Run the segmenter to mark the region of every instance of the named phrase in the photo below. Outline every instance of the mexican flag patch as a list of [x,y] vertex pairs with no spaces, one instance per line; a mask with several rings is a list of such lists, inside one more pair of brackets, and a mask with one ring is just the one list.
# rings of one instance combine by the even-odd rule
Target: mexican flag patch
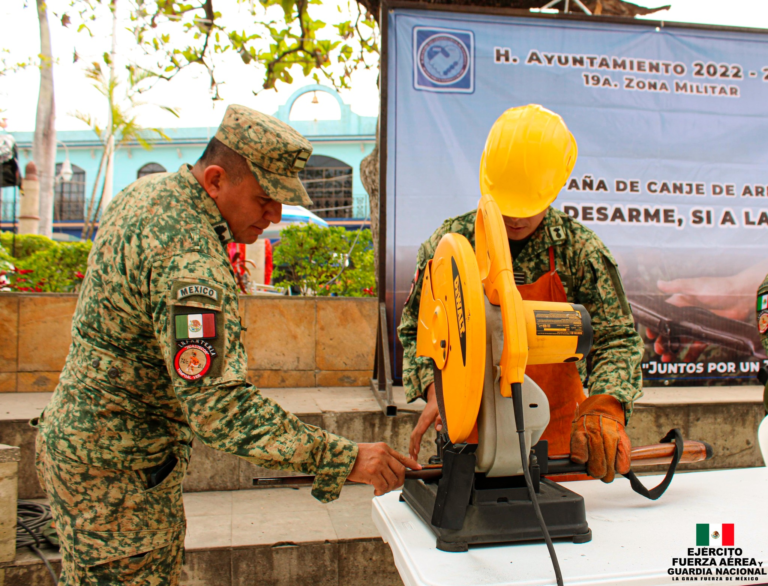
[[212,313],[201,313],[199,314],[175,315],[175,336],[177,340],[188,339],[216,338],[215,323],[215,315]]
[[757,300],[757,311],[760,311],[768,309],[768,293],[761,294],[763,295],[758,295]]

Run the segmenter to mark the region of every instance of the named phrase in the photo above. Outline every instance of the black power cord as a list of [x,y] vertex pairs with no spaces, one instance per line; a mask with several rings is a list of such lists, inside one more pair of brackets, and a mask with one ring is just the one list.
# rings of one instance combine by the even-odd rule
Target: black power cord
[[44,535],[45,529],[50,525],[52,518],[50,506],[40,503],[19,500],[17,506],[17,523],[16,548],[28,547],[43,561],[53,581],[54,586],[58,584],[58,579],[49,562],[40,549],[47,540]]
[[522,396],[522,385],[519,383],[512,383],[512,397],[515,416],[516,430],[518,434],[523,471],[530,498],[550,555],[554,569],[558,586],[564,586],[563,580],[559,564],[553,544],[540,508],[530,473],[528,462],[528,454],[525,446],[523,405]]

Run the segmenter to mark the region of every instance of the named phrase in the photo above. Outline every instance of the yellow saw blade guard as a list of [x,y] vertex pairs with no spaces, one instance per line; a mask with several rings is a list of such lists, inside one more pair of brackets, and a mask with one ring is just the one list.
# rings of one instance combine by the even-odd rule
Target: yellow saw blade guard
[[478,266],[484,289],[490,303],[501,308],[504,342],[500,363],[501,371],[500,392],[503,397],[511,397],[513,383],[523,383],[526,365],[551,364],[576,361],[585,357],[591,348],[592,338],[591,320],[585,307],[568,303],[523,300],[515,284],[512,259],[502,213],[491,195],[484,195],[480,200],[476,221],[476,250]]
[[480,201],[476,218],[475,240],[478,266],[485,292],[491,304],[501,307],[504,341],[500,364],[501,368],[500,393],[506,397],[511,397],[511,384],[516,383],[523,383],[528,357],[526,326],[524,319],[523,300],[515,284],[511,255],[502,215],[496,201],[489,195],[484,195]]
[[417,335],[417,356],[432,357],[439,372],[435,372],[438,405],[451,442],[455,444],[467,441],[474,430],[482,398],[486,355],[486,323],[483,290],[474,250],[468,240],[459,234],[449,233],[442,238],[431,261],[427,265],[422,286]]

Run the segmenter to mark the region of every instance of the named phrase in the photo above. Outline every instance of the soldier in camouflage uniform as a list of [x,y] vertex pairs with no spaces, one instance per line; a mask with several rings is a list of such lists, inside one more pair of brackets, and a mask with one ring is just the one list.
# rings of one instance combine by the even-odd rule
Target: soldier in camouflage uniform
[[[756,307],[758,328],[762,345],[768,354],[768,274],[759,287],[757,294],[757,302]],[[768,413],[768,383],[765,384],[763,399],[765,411]]]
[[[600,425],[621,425],[622,429],[612,441],[625,442],[619,454],[626,459],[616,471],[628,469],[629,441],[623,432],[623,426],[631,414],[634,401],[642,395],[641,362],[644,350],[642,341],[634,328],[633,317],[623,289],[616,262],[602,241],[590,230],[565,214],[549,206],[565,182],[575,161],[575,155],[560,183],[553,186],[551,196],[538,213],[514,218],[502,211],[510,242],[516,284],[525,288],[550,275],[554,269],[562,284],[568,302],[583,305],[590,313],[594,333],[593,346],[588,358],[577,363],[581,380],[576,383],[583,399],[582,381],[587,382],[591,403],[609,401],[603,395],[615,397],[615,403],[601,414]],[[476,210],[460,216],[446,220],[419,249],[415,276],[403,310],[398,332],[403,348],[403,380],[409,402],[421,398],[429,403],[411,437],[410,452],[412,457],[418,456],[422,436],[434,421],[438,430],[442,427],[434,396],[434,377],[432,360],[416,356],[416,342],[422,282],[427,263],[433,256],[440,240],[447,232],[464,235],[474,247]],[[488,145],[503,144],[503,137],[494,136],[494,132],[508,114],[506,132],[517,124],[548,125],[550,135],[560,128],[572,139],[560,117],[535,105],[507,111],[492,129],[483,158],[483,166],[493,157]],[[613,461],[598,465],[588,461],[588,471],[594,476],[609,482],[613,477]],[[528,160],[534,160],[531,144],[517,146],[528,150]],[[513,146],[503,145],[502,152],[514,152]],[[586,401],[578,411],[583,417]],[[527,134],[519,131],[515,136]],[[570,420],[566,434],[570,432]]]
[[280,221],[282,203],[311,205],[297,174],[311,155],[311,143],[282,122],[241,106],[230,106],[221,126],[198,163],[174,173],[152,175],[135,182],[117,196],[106,211],[89,262],[73,321],[71,349],[53,398],[38,421],[37,460],[39,477],[50,499],[63,554],[62,585],[99,584],[177,585],[183,560],[185,525],[181,491],[194,436],[209,446],[270,468],[288,469],[316,475],[311,494],[324,503],[337,498],[346,478],[375,485],[377,495],[403,484],[404,465],[419,466],[384,444],[358,444],[303,423],[246,382],[247,357],[242,344],[236,285],[225,247],[230,242],[253,243],[268,225]]

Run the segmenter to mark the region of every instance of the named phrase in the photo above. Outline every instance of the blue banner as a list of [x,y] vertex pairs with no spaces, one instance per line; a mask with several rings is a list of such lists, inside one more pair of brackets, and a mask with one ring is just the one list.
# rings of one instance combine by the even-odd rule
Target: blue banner
[[412,279],[418,247],[445,219],[474,209],[479,198],[478,169],[485,138],[494,121],[505,109],[536,102],[561,115],[578,142],[579,156],[574,172],[554,205],[595,231],[615,255],[647,349],[643,371],[648,384],[754,383],[756,371],[765,357],[758,340],[755,307],[756,290],[768,270],[768,107],[768,35],[746,32],[600,22],[395,9],[389,13],[387,126],[388,294],[395,326]]

